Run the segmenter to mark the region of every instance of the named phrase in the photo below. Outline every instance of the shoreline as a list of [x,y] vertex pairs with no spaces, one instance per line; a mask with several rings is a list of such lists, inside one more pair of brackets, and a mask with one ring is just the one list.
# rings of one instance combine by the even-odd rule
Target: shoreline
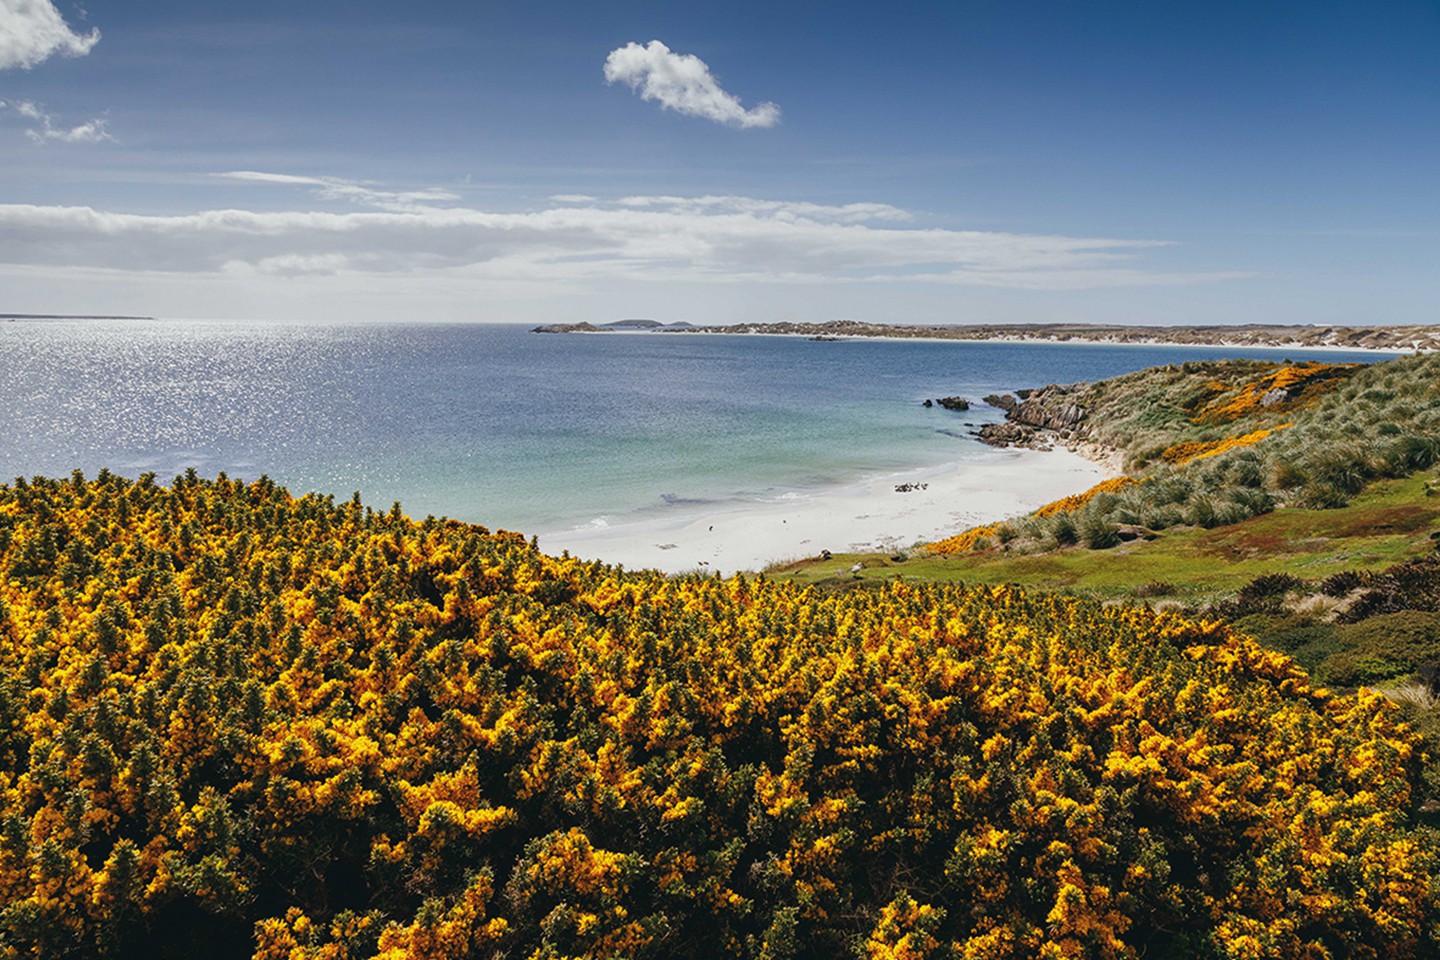
[[[1259,342],[1221,337],[1213,340],[1176,340],[1130,336],[1080,336],[1030,335],[1014,332],[996,332],[983,335],[947,334],[924,328],[896,327],[893,333],[875,331],[870,324],[865,332],[850,332],[828,328],[823,324],[814,324],[803,330],[757,330],[748,324],[736,324],[737,329],[721,325],[708,325],[679,329],[620,328],[603,326],[577,330],[573,324],[553,324],[532,328],[531,332],[573,334],[670,335],[711,335],[777,337],[810,340],[823,336],[832,342],[856,341],[1030,344],[1034,345],[1187,348],[1222,350],[1231,349],[1277,351],[1291,350],[1324,353],[1350,353],[1401,356],[1440,350],[1440,333],[1424,335],[1430,342],[1422,345],[1418,342],[1380,346],[1328,342],[1316,343],[1294,340]],[[955,331],[966,331],[965,326],[956,326]],[[1368,328],[1382,332],[1385,327]]]
[[[567,550],[572,556],[640,569],[653,568],[668,574],[697,571],[707,573],[759,572],[772,565],[823,553],[900,552],[919,542],[932,542],[969,528],[1026,513],[1062,497],[1082,492],[1114,474],[1105,466],[1067,449],[1040,451],[1005,447],[970,459],[867,479],[849,486],[811,495],[794,494],[780,500],[718,507],[700,507],[683,515],[538,533],[540,549],[553,556]],[[896,485],[923,484],[922,488],[897,493]]]

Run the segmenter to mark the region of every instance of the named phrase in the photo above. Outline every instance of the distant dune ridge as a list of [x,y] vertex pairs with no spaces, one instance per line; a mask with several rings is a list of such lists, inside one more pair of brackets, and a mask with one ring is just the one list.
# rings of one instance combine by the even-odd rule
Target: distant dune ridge
[[683,332],[843,337],[926,338],[934,339],[1169,344],[1263,347],[1326,347],[1405,351],[1428,351],[1440,349],[1440,325],[1334,326],[1259,324],[1232,325],[1150,326],[1069,324],[892,325],[849,320],[808,323],[785,322],[720,325],[661,324],[655,321],[627,320],[598,325],[587,323],[541,325],[533,329],[539,333],[603,332],[617,328]]

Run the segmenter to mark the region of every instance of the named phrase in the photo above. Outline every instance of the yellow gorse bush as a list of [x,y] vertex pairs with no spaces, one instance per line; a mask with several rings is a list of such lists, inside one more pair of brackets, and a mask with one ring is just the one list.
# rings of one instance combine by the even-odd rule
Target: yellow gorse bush
[[1359,364],[1325,364],[1315,360],[1301,363],[1282,366],[1267,375],[1234,388],[1218,383],[1208,385],[1213,391],[1195,412],[1192,419],[1197,423],[1226,423],[1263,411],[1267,402],[1273,410],[1293,410],[1311,405],[1323,394],[1340,385],[1359,368]]
[[1429,835],[1415,829],[1420,746],[1376,694],[1337,697],[1313,688],[1291,662],[1218,625],[1012,590],[898,583],[836,596],[757,579],[665,578],[541,554],[517,535],[288,494],[272,484],[180,477],[171,488],[104,475],[0,486],[0,956],[252,954],[259,958],[662,957],[1433,957],[1437,864]]
[[1127,488],[1143,482],[1143,478],[1125,475],[1103,480],[1082,493],[1065,497],[1047,504],[1034,511],[1037,516],[1047,517],[1062,513],[1079,510],[1097,496],[1107,493],[1118,493]]
[[[1143,482],[1145,478],[1126,475],[1104,480],[1084,492],[1059,499],[1036,509],[1033,514],[1041,518],[1079,510],[1097,496],[1109,493],[1117,493],[1127,488]],[[989,541],[999,535],[1008,522],[1002,521],[969,529],[946,539],[926,545],[927,552],[938,555],[954,555],[975,549],[983,541]]]
[[974,527],[940,541],[926,545],[927,552],[938,555],[951,555],[966,552],[976,548],[981,541],[991,542],[991,538],[997,538],[1006,523],[1002,521],[995,523]]
[[1178,466],[1182,466],[1192,461],[1220,455],[1231,450],[1251,446],[1267,438],[1273,433],[1294,425],[1287,423],[1270,428],[1262,428],[1245,434],[1208,441],[1186,441],[1172,445],[1161,453],[1161,460]]

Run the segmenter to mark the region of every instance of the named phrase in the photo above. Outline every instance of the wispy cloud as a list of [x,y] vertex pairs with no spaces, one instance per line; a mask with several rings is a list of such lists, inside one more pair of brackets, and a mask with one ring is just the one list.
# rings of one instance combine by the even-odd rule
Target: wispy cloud
[[722,89],[704,61],[693,55],[675,53],[659,40],[653,40],[644,46],[632,42],[609,53],[604,65],[606,83],[624,82],[646,100],[658,102],[663,108],[737,127],[772,127],[780,123],[780,107],[767,101],[747,110],[736,97]]
[[56,54],[74,57],[87,55],[101,37],[97,28],[86,34],[78,34],[68,25],[51,0],[0,0],[0,70],[19,68],[28,69]]
[[412,198],[436,199],[444,191],[395,191],[355,187],[352,181],[239,171],[224,175],[237,180],[306,186],[345,199],[368,197],[367,202],[413,204],[403,208],[350,212],[214,210],[170,216],[147,216],[76,207],[0,205],[0,264],[193,274],[346,275],[422,274],[550,284],[596,280],[709,282],[943,284],[1029,289],[1077,289],[1185,284],[1232,278],[1235,273],[1189,273],[1150,270],[1141,258],[1164,241],[950,230],[893,225],[906,212],[883,204],[827,205],[736,197],[630,197],[613,203],[556,204],[519,214],[417,204]]
[[56,126],[54,117],[33,101],[10,101],[0,100],[0,112],[8,111],[36,124],[25,132],[32,141],[42,144],[48,142],[91,143],[116,140],[107,131],[107,121],[96,118],[72,127]]
[[422,209],[434,204],[458,200],[459,194],[435,188],[413,191],[397,191],[378,189],[368,182],[329,177],[320,177],[249,171],[231,171],[214,175],[225,179],[266,184],[291,185],[312,187],[313,196],[327,200],[346,200],[357,204],[386,210],[407,211]]
[[853,203],[841,205],[826,205],[807,202],[767,200],[727,195],[708,195],[692,198],[664,195],[623,197],[613,202],[615,206],[642,209],[659,209],[674,212],[751,214],[787,221],[809,220],[822,222],[857,223],[880,221],[908,221],[914,218],[908,211],[889,205],[877,203]]

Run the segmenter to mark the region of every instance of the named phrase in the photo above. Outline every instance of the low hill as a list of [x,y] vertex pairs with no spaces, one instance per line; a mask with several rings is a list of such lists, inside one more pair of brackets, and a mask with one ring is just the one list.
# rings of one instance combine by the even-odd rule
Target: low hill
[[1440,324],[1335,326],[1257,324],[1148,326],[1088,324],[952,324],[925,325],[886,324],[847,319],[816,323],[794,322],[744,323],[695,327],[697,331],[713,333],[843,337],[871,337],[909,339],[998,340],[1050,342],[1087,342],[1133,344],[1166,344],[1298,348],[1328,347],[1402,351],[1440,349]]
[[1437,846],[1421,819],[1421,742],[1381,696],[1317,690],[1292,661],[1217,623],[1002,587],[896,583],[831,595],[765,579],[666,578],[542,555],[518,535],[287,492],[271,483],[177,477],[173,485],[78,476],[0,486],[0,954],[39,956],[340,958],[461,957],[1426,957],[1438,950]]

